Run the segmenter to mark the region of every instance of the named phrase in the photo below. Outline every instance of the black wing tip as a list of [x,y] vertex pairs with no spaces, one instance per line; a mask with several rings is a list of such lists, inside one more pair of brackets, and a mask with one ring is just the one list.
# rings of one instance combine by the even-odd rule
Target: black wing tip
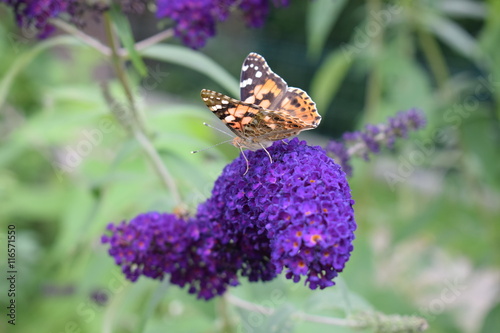
[[206,95],[215,96],[219,96],[224,94],[219,93],[219,92],[207,89],[202,89],[200,94],[202,95],[200,96],[208,96]]
[[265,58],[261,55],[255,52],[250,52],[246,58],[245,57],[245,62],[249,61],[251,59],[257,59],[266,62]]
[[255,52],[250,52],[247,57],[247,58],[250,57],[258,57],[262,58],[263,57],[259,54]]

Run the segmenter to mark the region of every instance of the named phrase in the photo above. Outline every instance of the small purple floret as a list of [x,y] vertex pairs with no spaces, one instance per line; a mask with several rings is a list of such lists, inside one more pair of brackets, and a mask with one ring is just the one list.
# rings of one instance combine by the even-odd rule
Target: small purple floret
[[360,131],[344,133],[341,140],[332,140],[326,145],[326,150],[330,156],[334,157],[336,161],[340,164],[348,176],[352,176],[352,167],[349,160],[354,156],[359,156],[367,160],[370,153],[376,154],[380,152],[381,148],[385,146],[392,149],[397,138],[407,138],[410,131],[414,131],[425,127],[426,123],[426,118],[422,111],[415,109],[409,109],[411,110],[398,112],[395,116],[389,118],[387,124],[381,124],[375,125],[369,124],[365,126],[364,130]]

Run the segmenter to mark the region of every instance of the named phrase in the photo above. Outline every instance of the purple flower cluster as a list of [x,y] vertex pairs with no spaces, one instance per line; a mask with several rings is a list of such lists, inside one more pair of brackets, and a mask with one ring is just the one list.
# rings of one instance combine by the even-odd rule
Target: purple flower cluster
[[38,38],[46,38],[55,28],[49,24],[49,19],[58,17],[63,14],[69,14],[71,17],[75,12],[78,0],[63,1],[59,0],[0,0],[13,8],[18,26],[28,29],[32,29],[38,32]]
[[333,280],[343,269],[353,248],[352,243],[356,229],[349,186],[344,173],[321,148],[308,146],[296,138],[286,143],[276,142],[268,150],[274,160],[272,164],[264,151],[246,152],[251,168],[245,176],[246,160],[241,156],[228,165],[215,183],[211,197],[198,207],[196,216],[186,221],[171,214],[150,213],[142,214],[128,222],[109,226],[111,236],[103,236],[103,242],[111,245],[109,252],[130,280],[135,281],[141,275],[162,280],[166,275],[170,275],[170,282],[180,286],[189,285],[189,292],[197,294],[199,298],[209,299],[224,292],[228,287],[238,285],[238,276],[246,277],[250,281],[270,281],[285,269],[287,277],[298,283],[303,276],[311,289],[328,287],[334,284]]
[[[85,26],[82,17],[86,12],[91,13],[94,17],[98,17],[103,12],[109,9],[109,1],[100,1],[70,0],[66,1],[58,0],[0,0],[13,8],[17,23],[21,28],[36,32],[38,38],[47,38],[56,28],[48,22],[54,18],[61,18],[79,27]],[[152,0],[122,0],[118,2],[124,12],[128,12],[141,13]]]
[[[208,39],[216,34],[216,24],[225,20],[229,15],[232,6],[238,5],[248,26],[253,27],[259,27],[263,25],[269,13],[269,0],[244,0],[240,1],[234,0],[180,0],[176,1],[168,0],[158,0],[157,5],[157,17],[162,18],[171,18],[175,23],[174,31],[176,36],[180,38],[184,44],[195,49],[203,47]],[[288,5],[288,0],[273,0],[275,6],[284,6]]]
[[217,240],[219,235],[217,230],[212,230],[210,225],[193,221],[187,221],[177,217],[173,214],[150,212],[135,217],[129,223],[111,224],[107,226],[111,234],[102,236],[102,242],[110,244],[109,254],[114,257],[116,264],[122,267],[122,271],[129,280],[134,282],[142,275],[150,278],[163,280],[166,275],[170,275],[170,282],[181,287],[188,285],[190,293],[197,293],[200,298],[209,299],[224,292],[228,286],[238,285],[237,274],[231,261],[225,261],[233,258],[221,257],[226,255]]
[[[227,19],[233,7],[239,7],[248,26],[253,27],[259,27],[263,25],[270,9],[270,0],[175,0],[157,0],[157,18],[170,18],[175,22],[174,31],[184,44],[196,49],[204,46],[207,40],[215,35],[217,22],[221,22]],[[32,29],[37,32],[39,38],[45,38],[53,32],[56,28],[48,22],[53,18],[62,18],[78,26],[83,26],[82,17],[85,12],[90,12],[96,16],[109,9],[109,3],[105,1],[90,2],[75,0],[64,1],[58,0],[0,0],[13,8],[18,26],[27,29]],[[141,13],[153,0],[120,0],[119,4],[124,11]],[[279,7],[288,5],[289,0],[273,0],[274,6]]]
[[426,119],[424,113],[417,109],[409,109],[411,110],[398,112],[394,117],[390,117],[387,124],[366,125],[364,131],[348,132],[344,133],[341,140],[336,141],[334,140],[330,141],[326,147],[327,153],[335,159],[342,167],[345,172],[348,176],[352,176],[352,167],[349,160],[354,156],[359,156],[367,160],[370,153],[379,153],[381,148],[386,146],[393,149],[396,138],[407,138],[409,132],[423,128],[426,124]]

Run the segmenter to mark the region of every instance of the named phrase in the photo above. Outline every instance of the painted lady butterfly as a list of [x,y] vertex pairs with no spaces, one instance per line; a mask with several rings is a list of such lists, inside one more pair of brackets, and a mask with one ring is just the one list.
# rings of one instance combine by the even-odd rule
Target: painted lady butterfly
[[207,106],[236,136],[231,143],[241,149],[246,148],[252,150],[269,147],[273,141],[281,140],[298,134],[302,131],[316,128],[321,120],[314,103],[304,90],[288,87],[287,83],[279,76],[272,71],[263,57],[256,53],[250,53],[246,58],[242,67],[240,82],[241,101],[211,90],[203,89],[200,96]]

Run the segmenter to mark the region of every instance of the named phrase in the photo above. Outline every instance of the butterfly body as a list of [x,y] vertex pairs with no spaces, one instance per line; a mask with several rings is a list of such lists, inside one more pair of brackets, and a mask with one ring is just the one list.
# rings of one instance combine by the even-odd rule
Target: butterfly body
[[302,131],[317,128],[322,118],[317,112],[315,104],[304,90],[288,87],[285,81],[271,70],[263,57],[255,53],[250,53],[243,63],[240,82],[241,100],[235,99],[214,91],[204,89],[200,92],[202,99],[210,110],[236,135],[232,143],[240,149],[244,148],[252,150],[269,147],[273,142],[297,135]]

